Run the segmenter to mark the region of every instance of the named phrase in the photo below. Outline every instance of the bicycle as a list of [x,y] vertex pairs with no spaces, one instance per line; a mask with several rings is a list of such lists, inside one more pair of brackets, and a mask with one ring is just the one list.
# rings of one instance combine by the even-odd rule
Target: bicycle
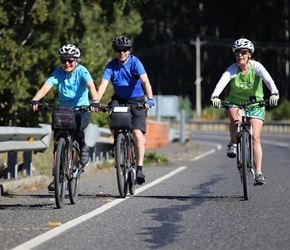
[[130,195],[135,195],[136,175],[136,166],[137,168],[135,153],[135,147],[132,135],[132,119],[130,110],[133,108],[140,109],[145,108],[143,104],[127,104],[116,107],[104,106],[98,108],[104,112],[110,111],[110,129],[114,131],[114,152],[113,152],[117,178],[118,190],[121,198],[125,198],[128,193],[128,187]]
[[75,117],[74,110],[79,110],[82,112],[89,110],[90,105],[85,105],[69,107],[61,107],[57,105],[45,103],[39,103],[38,105],[39,109],[46,111],[53,111],[53,117],[52,128],[55,133],[55,137],[53,153],[53,167],[55,191],[55,201],[57,208],[62,208],[64,201],[66,189],[68,189],[69,197],[71,204],[75,204],[78,197],[78,189],[80,180],[80,176],[83,171],[83,168],[80,163],[80,149],[78,143],[74,139],[73,134],[75,127]]
[[243,188],[244,200],[249,200],[249,182],[251,174],[254,180],[255,176],[255,171],[253,155],[253,148],[252,127],[252,123],[247,120],[247,114],[249,105],[257,104],[261,107],[268,105],[268,100],[261,100],[259,101],[246,102],[236,103],[231,103],[226,101],[221,103],[221,107],[225,108],[229,108],[233,105],[239,108],[240,115],[242,119],[241,122],[237,122],[237,137],[236,135],[237,143],[237,167],[240,174],[241,180],[242,185],[243,183]]

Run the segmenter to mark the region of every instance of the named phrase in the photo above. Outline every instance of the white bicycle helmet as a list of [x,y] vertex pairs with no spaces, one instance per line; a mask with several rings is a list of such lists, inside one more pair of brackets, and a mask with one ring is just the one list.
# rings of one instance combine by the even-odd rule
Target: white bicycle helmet
[[232,49],[234,53],[237,49],[245,48],[249,49],[253,54],[254,52],[254,47],[253,43],[249,40],[245,38],[241,38],[237,40],[233,43]]
[[80,51],[75,45],[71,44],[65,44],[67,45],[63,45],[59,50],[59,56],[68,57],[70,57],[79,58],[81,54]]
[[117,37],[113,40],[112,45],[113,48],[120,47],[124,47],[131,48],[132,45],[131,44],[130,38],[129,40],[128,38],[124,36],[120,36],[118,37]]

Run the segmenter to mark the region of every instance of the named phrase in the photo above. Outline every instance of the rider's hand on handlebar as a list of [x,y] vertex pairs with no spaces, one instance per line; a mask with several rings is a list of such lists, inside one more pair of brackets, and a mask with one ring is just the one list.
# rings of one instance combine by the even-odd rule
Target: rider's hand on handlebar
[[221,108],[221,101],[218,96],[216,96],[211,99],[212,105],[214,108]]
[[32,107],[33,111],[37,110],[38,108],[39,100],[35,99],[34,99],[30,101],[29,105]]
[[269,105],[272,106],[277,106],[279,98],[279,95],[277,94],[272,94],[269,99]]
[[148,98],[146,101],[146,104],[151,108],[153,106],[155,106],[155,103],[153,99]]
[[98,111],[98,109],[100,106],[100,104],[98,100],[94,100],[90,105],[90,110],[94,112],[97,111]]

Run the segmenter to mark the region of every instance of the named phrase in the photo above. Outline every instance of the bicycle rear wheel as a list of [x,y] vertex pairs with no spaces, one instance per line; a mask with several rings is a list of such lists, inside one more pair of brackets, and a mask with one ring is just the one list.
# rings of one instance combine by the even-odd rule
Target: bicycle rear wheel
[[242,177],[243,187],[244,199],[247,200],[249,199],[249,180],[248,161],[249,154],[248,149],[248,133],[244,132],[242,133],[241,144],[241,151],[242,169]]
[[131,151],[130,158],[130,164],[129,179],[129,189],[130,195],[134,195],[135,193],[136,175],[136,161],[135,152],[134,143],[132,139],[130,147]]
[[80,156],[78,144],[77,146],[75,143],[72,148],[71,154],[71,171],[70,178],[68,182],[69,199],[70,199],[71,204],[75,204],[77,200],[78,196],[78,189],[80,181],[80,177],[82,170],[79,163],[80,159],[79,154]]
[[67,164],[66,145],[65,139],[61,137],[58,141],[55,156],[55,174],[54,178],[55,188],[55,200],[57,208],[61,208],[63,205],[64,200],[65,196],[66,184],[66,179],[65,172]]
[[125,198],[128,192],[128,176],[127,159],[128,151],[127,153],[128,147],[126,139],[126,138],[122,132],[117,135],[115,148],[116,158],[116,170],[118,187],[119,193],[121,197],[121,198]]

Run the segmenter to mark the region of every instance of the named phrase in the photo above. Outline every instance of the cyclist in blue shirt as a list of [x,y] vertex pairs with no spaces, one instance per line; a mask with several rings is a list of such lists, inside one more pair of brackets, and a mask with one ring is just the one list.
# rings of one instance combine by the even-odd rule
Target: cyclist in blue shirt
[[[34,97],[30,103],[30,105],[34,111],[38,109],[39,100],[44,97],[54,85],[58,90],[58,97],[59,105],[62,106],[90,105],[88,93],[90,92],[91,97],[93,101],[90,108],[91,111],[96,112],[99,104],[97,100],[97,91],[92,78],[87,68],[80,64],[80,50],[75,45],[69,44],[65,44],[59,50],[59,55],[61,63],[61,66],[55,69]],[[85,142],[85,138],[84,129],[89,125],[90,119],[90,112],[75,111],[76,123],[76,129],[74,133],[74,137],[79,144],[81,153],[80,162],[84,167],[89,163],[89,149]],[[54,191],[54,181],[48,187],[49,191]]]
[[[154,106],[153,94],[151,85],[149,79],[142,63],[136,56],[130,54],[131,42],[126,36],[119,36],[113,40],[112,45],[116,58],[109,62],[104,70],[100,85],[98,89],[98,100],[101,100],[110,80],[113,84],[114,94],[111,99],[110,106],[117,106],[120,104],[124,104],[145,103],[146,109],[132,109],[132,123],[133,127],[132,131],[134,143],[136,148],[137,172],[137,183],[140,185],[145,182],[145,176],[143,173],[142,168],[145,152],[144,134],[146,133],[146,122],[147,110]],[[145,99],[145,95],[148,97]]]

